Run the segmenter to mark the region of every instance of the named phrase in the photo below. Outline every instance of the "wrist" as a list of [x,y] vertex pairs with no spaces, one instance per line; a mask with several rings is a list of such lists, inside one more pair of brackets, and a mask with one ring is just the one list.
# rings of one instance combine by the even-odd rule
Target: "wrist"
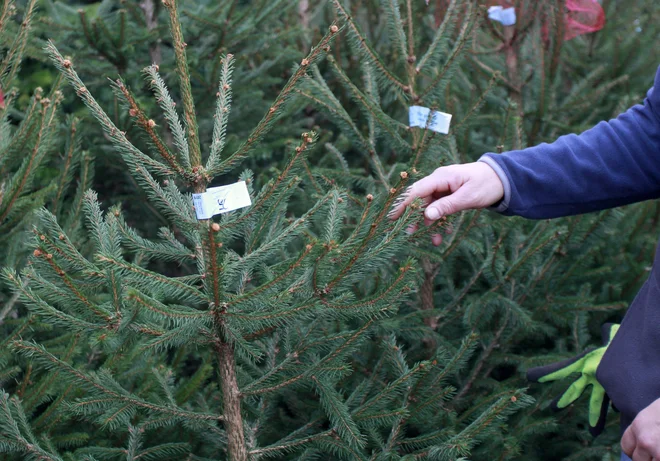
[[488,209],[501,213],[508,211],[511,195],[511,184],[504,170],[495,159],[493,154],[485,154],[478,159],[478,162],[484,163],[492,169],[501,183],[503,193],[501,197],[489,206]]

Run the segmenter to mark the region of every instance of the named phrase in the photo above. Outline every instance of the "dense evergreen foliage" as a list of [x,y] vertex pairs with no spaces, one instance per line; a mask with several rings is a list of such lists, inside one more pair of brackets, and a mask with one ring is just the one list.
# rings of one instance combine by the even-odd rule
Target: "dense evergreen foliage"
[[[0,48],[0,253],[4,267],[0,301],[0,460],[276,459],[479,460],[618,459],[618,423],[612,415],[606,433],[593,441],[586,431],[586,403],[581,401],[558,415],[547,410],[550,399],[562,385],[531,385],[523,379],[526,368],[566,358],[599,341],[600,324],[618,319],[644,277],[656,237],[657,205],[652,203],[567,219],[534,222],[469,211],[425,228],[417,204],[396,222],[386,217],[392,204],[408,184],[442,165],[475,160],[483,153],[519,148],[583,130],[641,101],[660,61],[656,41],[660,8],[653,2],[604,1],[608,24],[602,31],[564,42],[562,0],[518,0],[518,25],[507,28],[488,20],[483,2],[460,0],[255,1],[106,0],[81,6],[53,0],[4,1],[0,17]],[[190,194],[241,180],[247,183],[253,205],[209,220],[197,220]],[[408,127],[408,108],[415,104],[453,114],[449,135]],[[444,237],[437,248],[429,242],[434,233]]]

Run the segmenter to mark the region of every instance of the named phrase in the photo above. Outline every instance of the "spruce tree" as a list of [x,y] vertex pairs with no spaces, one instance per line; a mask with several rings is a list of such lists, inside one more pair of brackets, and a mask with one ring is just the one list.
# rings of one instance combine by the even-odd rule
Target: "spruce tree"
[[[182,4],[180,14],[182,32],[185,36],[192,92],[197,110],[200,137],[211,137],[221,55],[240,50],[234,81],[234,93],[237,103],[231,112],[244,123],[236,124],[226,140],[228,149],[235,149],[250,132],[289,77],[290,62],[302,59],[306,54],[300,44],[303,40],[300,27],[291,13],[296,3],[286,0],[260,1],[256,4],[234,1],[197,1]],[[84,5],[75,5],[68,2],[45,0],[43,10],[36,23],[38,36],[49,38],[56,42],[61,53],[75,61],[77,72],[118,128],[125,131],[139,149],[148,149],[138,130],[120,106],[117,98],[106,83],[120,74],[127,86],[134,88],[141,105],[151,111],[156,105],[152,98],[141,98],[148,90],[141,71],[152,63],[163,67],[161,77],[170,88],[177,84],[174,47],[168,28],[168,14],[161,1],[152,0],[107,0]],[[164,218],[150,205],[133,178],[120,167],[107,144],[98,143],[107,155],[98,155],[98,168],[108,173],[97,179],[96,189],[103,200],[124,201],[125,211],[131,215],[151,215],[143,223],[148,236],[155,236],[159,226],[165,223]],[[307,126],[306,119],[302,117],[281,126],[277,137],[266,137],[245,164],[259,175],[271,162],[282,161],[284,143],[296,138]],[[161,114],[154,113],[155,121],[164,127],[161,134],[165,143],[172,148],[174,138]],[[66,110],[84,117],[85,107],[73,98],[66,101]],[[98,125],[91,124],[87,128],[90,138],[105,136]],[[173,100],[181,104],[176,93]]]
[[[85,193],[84,213],[93,256],[85,258],[50,211],[41,211],[30,266],[19,275],[7,269],[5,278],[31,312],[63,332],[55,341],[69,346],[58,355],[49,344],[17,339],[10,343],[15,352],[31,360],[53,394],[59,392],[66,406],[42,411],[60,431],[65,424],[79,429],[70,445],[87,444],[74,453],[87,459],[110,459],[119,454],[128,458],[244,459],[288,456],[352,459],[404,457],[408,452],[448,460],[468,451],[485,431],[499,429],[505,416],[529,401],[518,389],[496,400],[466,427],[455,426],[451,412],[439,411],[454,390],[448,380],[461,368],[476,342],[469,336],[457,350],[440,348],[427,360],[410,364],[384,319],[392,317],[416,284],[414,262],[406,257],[406,228],[415,222],[411,211],[394,225],[386,215],[409,177],[403,170],[387,189],[360,197],[335,187],[318,193],[304,213],[287,212],[289,199],[299,193],[305,155],[314,146],[316,135],[307,131],[277,175],[255,192],[251,171],[240,174],[254,196],[252,206],[216,220],[196,218],[189,192],[203,193],[215,177],[234,171],[264,137],[315,64],[327,53],[340,28],[335,24],[293,71],[290,79],[245,141],[228,155],[223,148],[228,127],[233,56],[223,56],[212,138],[201,143],[177,5],[169,0],[163,4],[168,10],[182,105],[183,121],[155,64],[144,71],[175,140],[173,149],[163,142],[157,125],[121,78],[112,83],[115,95],[149,142],[149,151],[141,151],[119,130],[75,72],[75,62],[61,55],[52,43],[46,51],[91,112],[150,201],[169,219],[158,240],[143,239],[126,221],[119,206],[103,212],[94,192]],[[3,448],[41,459],[64,459],[47,435],[35,436],[17,400],[4,400]],[[374,341],[381,357],[376,369],[361,369],[358,348],[367,341]],[[86,362],[79,359],[85,343],[94,349]],[[150,270],[153,262],[170,263],[165,271]],[[91,420],[99,430],[92,431],[77,420]],[[426,418],[446,422],[448,427],[428,425]]]
[[[4,1],[0,10],[0,35],[3,39],[0,49],[0,160],[0,258],[4,266],[19,269],[25,267],[29,246],[30,227],[36,220],[35,211],[46,205],[57,218],[72,240],[84,242],[84,238],[80,231],[83,191],[90,186],[93,173],[93,158],[81,148],[81,121],[73,116],[62,117],[61,110],[63,96],[60,90],[61,79],[56,80],[50,88],[28,88],[22,79],[21,68],[27,57],[34,56],[33,31],[37,1],[28,1],[20,11],[14,1]],[[43,403],[44,388],[37,385],[32,389],[32,365],[9,352],[7,344],[18,338],[28,338],[38,335],[43,339],[52,338],[52,326],[35,316],[27,314],[16,292],[12,293],[4,283],[0,283],[0,385],[24,400],[24,404],[31,410]],[[8,394],[2,391],[0,402],[2,413],[0,417],[0,452],[6,452],[6,443],[10,445],[9,452],[17,447],[5,438],[5,427],[13,428],[14,421],[6,412],[16,410],[19,423],[26,422],[15,398],[10,402]],[[21,439],[18,444],[30,444],[29,440]],[[19,88],[33,93],[21,95]],[[40,451],[36,449],[29,457]]]
[[37,88],[24,111],[17,107],[18,90],[15,86],[17,77],[28,41],[36,2],[29,2],[22,14],[22,23],[16,22],[17,9],[14,2],[6,1],[0,13],[0,34],[4,37],[14,36],[12,41],[3,46],[0,65],[0,90],[3,94],[0,110],[1,123],[0,128],[0,239],[3,261],[13,264],[20,256],[20,245],[9,245],[8,241],[16,238],[16,234],[22,230],[21,222],[29,212],[43,205],[57,186],[54,182],[45,187],[36,178],[53,151],[54,143],[53,138],[59,127],[57,117],[58,107],[62,99],[62,94],[55,86],[47,95],[42,88]]
[[[74,148],[62,195],[55,186],[39,211],[30,248],[14,237],[0,251],[31,252],[28,267],[4,270],[15,318],[1,324],[0,381],[6,392],[0,399],[0,459],[477,459],[618,459],[617,417],[594,443],[583,427],[587,413],[582,402],[556,416],[547,411],[548,402],[565,383],[542,387],[524,382],[525,369],[573,355],[597,340],[600,323],[616,319],[644,275],[647,253],[655,242],[654,203],[566,220],[534,222],[499,218],[487,212],[468,212],[428,228],[420,224],[420,203],[395,223],[386,219],[391,205],[409,183],[441,165],[475,159],[483,152],[518,148],[584,128],[641,100],[654,70],[654,3],[641,2],[633,8],[607,3],[608,30],[568,42],[561,42],[561,1],[518,1],[520,23],[509,30],[488,21],[478,3],[469,0],[348,2],[337,0],[306,5],[302,36],[290,17],[296,2],[259,2],[256,7],[233,1],[176,6],[172,0],[155,5],[154,28],[147,29],[144,3],[106,2],[79,12],[59,2],[46,5],[43,34],[56,38],[47,53],[91,112],[104,136],[89,133],[97,150],[127,173],[153,212],[138,213],[124,193],[105,186],[117,178],[106,174],[91,193],[77,128],[58,138]],[[252,197],[252,206],[208,220],[197,220],[191,194],[244,179]],[[448,135],[407,126],[411,104],[454,114]],[[80,170],[80,193],[70,189],[71,172]],[[100,77],[122,71],[107,91]],[[280,161],[279,153],[296,134],[300,139]],[[120,69],[102,54],[121,56],[125,68]],[[15,237],[32,222],[29,217],[13,228]],[[308,55],[294,46],[319,41]],[[429,237],[441,234],[440,247],[430,247]],[[613,65],[597,69],[597,62],[614,57]],[[84,28],[97,28],[88,42]],[[520,389],[530,386],[535,402]],[[290,71],[291,56],[301,57]],[[156,43],[162,60],[153,59]]]
[[[563,133],[579,132],[640,102],[651,83],[659,60],[638,51],[648,49],[651,56],[658,55],[654,44],[658,6],[644,1],[632,10],[617,2],[607,2],[608,25],[604,31],[565,42],[563,38],[563,3],[554,1],[515,1],[519,20],[514,27],[504,27],[485,18],[475,2],[365,2],[358,5],[334,0],[328,14],[346,18],[346,39],[327,66],[320,66],[300,95],[320,113],[326,150],[314,152],[316,184],[334,181],[350,188],[379,187],[403,169],[418,178],[443,165],[476,160],[483,153],[523,148],[544,141],[551,142]],[[601,323],[618,320],[644,277],[647,260],[630,258],[630,254],[644,254],[654,249],[656,204],[647,204],[562,220],[533,222],[499,217],[485,211],[461,213],[452,223],[429,228],[421,226],[410,236],[423,276],[416,298],[394,321],[392,328],[407,346],[409,358],[426,359],[438,345],[456,349],[466,334],[479,334],[478,351],[456,380],[458,389],[450,404],[463,425],[503,393],[527,385],[523,376],[526,368],[567,358],[599,341]],[[556,416],[547,409],[551,400],[567,383],[551,386],[531,386],[539,401],[509,419],[507,434],[485,436],[483,444],[471,450],[470,459],[598,459],[618,456],[617,417],[612,415],[607,433],[593,441],[586,431],[586,401]],[[448,136],[415,127],[407,131],[409,106],[421,105],[454,115]],[[442,244],[436,249],[429,244],[431,234],[442,234]],[[600,65],[614,58],[616,65]]]
[[[18,88],[20,68],[30,47],[30,36],[33,25],[36,1],[27,2],[24,10],[19,12],[13,1],[5,1],[0,12],[0,36],[13,37],[2,50],[0,66],[0,91],[2,98],[0,105],[0,258],[5,266],[18,267],[23,266],[26,253],[26,232],[34,218],[34,212],[47,204],[61,219],[63,224],[72,235],[77,234],[82,197],[72,186],[76,180],[84,187],[88,187],[91,181],[91,157],[80,149],[80,120],[72,116],[62,117],[60,107],[63,99],[59,81],[55,82],[50,89],[36,88],[31,96],[22,98]],[[2,304],[0,311],[0,324],[16,314],[16,298],[0,289],[0,300]]]

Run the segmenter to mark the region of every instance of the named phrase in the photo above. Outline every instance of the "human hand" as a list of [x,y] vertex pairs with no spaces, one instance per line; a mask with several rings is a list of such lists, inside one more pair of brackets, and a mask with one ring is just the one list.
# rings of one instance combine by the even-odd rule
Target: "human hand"
[[660,398],[639,413],[632,423],[625,431],[621,441],[621,446],[624,453],[635,461],[660,461]]
[[[475,162],[466,164],[454,165],[438,168],[431,174],[414,183],[395,203],[389,215],[391,219],[397,219],[416,198],[421,198],[426,208],[424,213],[425,219],[425,225],[429,225],[444,216],[468,209],[484,208],[494,204],[504,197],[504,188],[497,174],[489,165],[483,162]],[[433,235],[432,240],[435,246],[441,243],[441,235]]]

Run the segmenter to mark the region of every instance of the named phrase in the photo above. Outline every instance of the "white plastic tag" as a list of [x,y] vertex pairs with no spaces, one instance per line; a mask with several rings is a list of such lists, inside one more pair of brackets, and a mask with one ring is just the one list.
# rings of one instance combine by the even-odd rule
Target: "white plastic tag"
[[193,194],[193,202],[196,214],[198,220],[209,219],[215,215],[225,213],[251,205],[251,201],[246,183],[243,180],[234,184],[224,186],[209,188],[206,192],[198,194]]
[[437,111],[433,111],[430,121],[429,119],[429,114],[431,113],[431,109],[420,106],[411,106],[409,109],[409,123],[411,127],[427,128],[427,121],[428,123],[428,129],[443,134],[448,134],[452,115],[450,114]]
[[488,10],[489,19],[502,23],[505,26],[511,26],[516,24],[516,16],[515,7],[505,8],[501,6],[491,6]]

